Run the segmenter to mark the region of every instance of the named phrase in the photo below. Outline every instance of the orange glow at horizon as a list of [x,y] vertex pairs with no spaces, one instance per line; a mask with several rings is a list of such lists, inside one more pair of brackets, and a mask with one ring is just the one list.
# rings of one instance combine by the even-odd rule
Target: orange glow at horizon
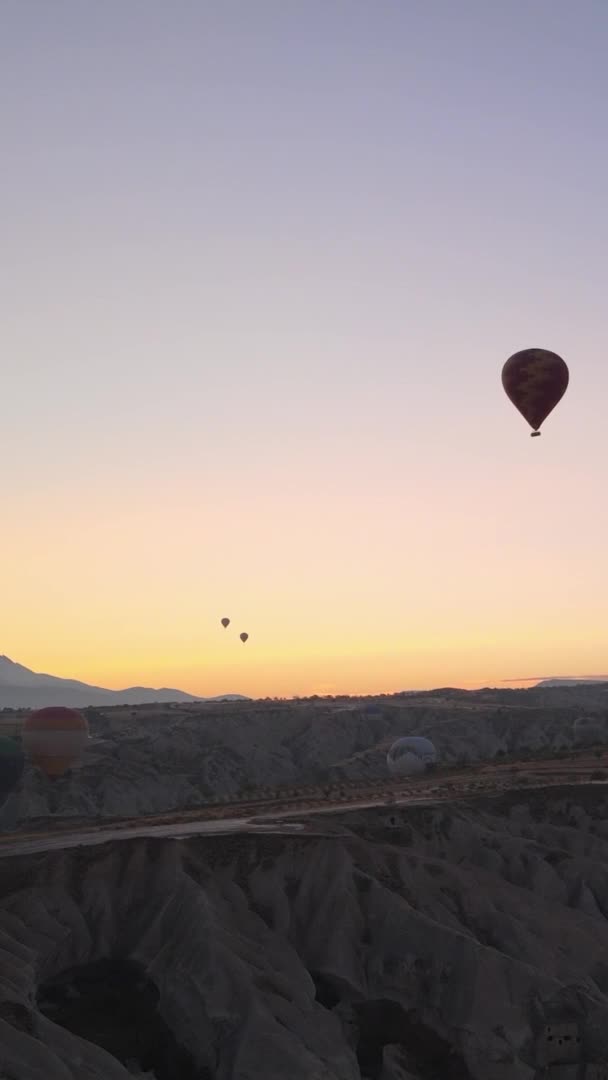
[[[323,504],[324,532],[305,528],[323,499],[313,494],[306,511],[290,504],[278,528],[272,516],[250,504],[246,517],[247,543],[205,530],[205,514],[181,492],[165,491],[165,527],[159,528],[156,508],[115,508],[114,517],[100,520],[95,506],[49,507],[42,518],[39,501],[14,524],[5,546],[13,573],[4,600],[12,614],[2,651],[33,669],[118,689],[130,685],[167,686],[206,696],[232,691],[256,697],[308,695],[327,685],[333,693],[364,694],[446,686],[498,685],[512,673],[602,671],[608,638],[604,623],[605,585],[594,589],[593,561],[578,556],[579,575],[555,590],[560,561],[544,545],[563,513],[548,494],[543,510],[545,523],[539,534],[520,532],[521,522],[512,502],[494,502],[490,525],[477,518],[470,530],[467,511],[451,510],[449,529],[435,515],[433,504],[419,504],[416,534],[409,533],[409,513],[398,505],[374,517],[377,530],[358,520],[358,500],[353,497]],[[433,529],[450,536],[448,544],[428,545]],[[569,544],[588,547],[587,535],[575,532]],[[502,534],[502,545],[488,543],[491,528]],[[237,635],[246,628],[251,639],[243,646]],[[233,621],[227,631],[219,623],[224,613]]]
[[[454,487],[454,470],[446,460],[444,477],[426,469],[425,494],[417,493],[415,506],[391,492],[398,478],[389,468],[369,495],[367,513],[361,515],[359,482],[365,463],[332,491],[330,468],[321,458],[313,464],[326,483],[286,492],[275,514],[263,488],[253,497],[247,486],[247,470],[228,512],[224,494],[212,491],[199,501],[189,497],[197,482],[194,473],[141,486],[139,500],[97,492],[74,501],[69,494],[23,499],[4,540],[5,559],[13,571],[4,591],[4,610],[12,612],[1,649],[31,668],[116,689],[130,685],[169,686],[205,696],[228,692],[259,696],[306,696],[325,684],[336,693],[373,693],[446,686],[498,685],[512,674],[603,670],[608,642],[604,614],[608,598],[606,582],[597,579],[605,532],[581,530],[576,523],[591,513],[584,475],[567,505],[559,498],[562,480],[559,470],[545,472],[546,491],[536,492],[541,465],[524,461],[529,442],[509,449],[515,461],[502,465],[499,491],[488,486],[489,463],[483,459],[467,461],[467,485],[486,491],[484,512],[471,515],[470,503]],[[551,456],[565,456],[563,438],[552,441]],[[606,519],[606,510],[595,507],[596,524]],[[242,629],[251,635],[245,646],[237,638]],[[219,623],[223,614],[232,618],[227,631]]]

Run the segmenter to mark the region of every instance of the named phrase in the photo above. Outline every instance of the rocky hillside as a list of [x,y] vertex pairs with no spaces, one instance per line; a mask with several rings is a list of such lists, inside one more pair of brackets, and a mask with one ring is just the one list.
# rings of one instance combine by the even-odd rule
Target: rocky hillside
[[449,763],[488,760],[501,756],[572,747],[580,741],[573,724],[582,711],[597,718],[598,730],[606,735],[605,712],[597,700],[580,701],[581,691],[559,690],[560,699],[569,695],[568,704],[536,704],[533,691],[514,692],[517,696],[511,706],[488,700],[481,694],[454,693],[454,699],[422,695],[419,700],[392,698],[372,710],[361,704],[347,707],[326,702],[290,703],[242,703],[168,710],[110,710],[89,712],[92,737],[82,768],[53,783],[29,767],[17,816],[24,820],[55,815],[81,817],[135,816],[195,806],[215,798],[233,798],[257,788],[289,784],[309,784],[342,779],[368,779],[386,775],[386,751],[392,739],[404,733],[427,734],[438,748],[441,761]]
[[323,825],[325,836],[204,838],[179,842],[127,842],[74,852],[0,861],[0,1077],[12,1080],[123,1080],[135,1076],[174,1080],[412,1080],[527,1080],[552,1074],[543,1070],[557,1052],[546,1029],[574,1032],[570,1059],[600,1062],[608,1059],[608,803],[600,787],[545,798],[542,794],[436,810],[380,811],[334,817]]

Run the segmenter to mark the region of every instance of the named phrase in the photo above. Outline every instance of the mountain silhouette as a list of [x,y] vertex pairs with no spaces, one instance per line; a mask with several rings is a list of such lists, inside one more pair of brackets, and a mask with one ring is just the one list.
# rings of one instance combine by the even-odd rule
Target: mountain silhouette
[[3,655],[0,658],[0,708],[13,707],[37,707],[55,705],[75,707],[148,704],[155,703],[234,700],[247,700],[243,696],[227,694],[213,698],[201,698],[173,688],[130,687],[123,690],[112,690],[92,685],[76,680],[66,679],[43,673],[37,673]]

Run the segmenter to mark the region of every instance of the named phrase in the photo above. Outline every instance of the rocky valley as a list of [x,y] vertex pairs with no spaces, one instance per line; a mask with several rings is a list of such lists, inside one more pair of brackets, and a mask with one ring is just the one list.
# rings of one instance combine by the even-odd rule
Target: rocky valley
[[582,1059],[594,1063],[608,1058],[608,805],[602,787],[583,794],[563,791],[549,801],[531,792],[525,802],[506,799],[439,809],[378,811],[331,816],[317,835],[302,837],[210,837],[187,841],[129,842],[0,863],[0,1075],[7,1080],[107,1080],[146,1075],[164,1080],[283,1080],[445,1080],[532,1080],[546,1066],[546,1025],[575,1024]]
[[[0,859],[0,1078],[6,1080],[405,1080],[605,1080],[608,1056],[608,788],[602,782],[478,795],[430,806],[380,806],[311,816],[302,832],[259,835],[241,834],[101,842],[94,846],[24,855],[16,848]],[[196,713],[93,714],[90,756],[82,768],[54,783],[29,769],[9,845],[36,822],[96,820],[195,806],[277,786],[382,776],[386,742],[406,730],[431,734],[445,764],[573,751],[577,744],[575,723],[582,710],[594,718],[597,733],[604,723],[604,689],[547,689],[558,701],[535,700],[531,690],[511,706],[471,695],[461,700],[389,701],[372,711],[361,703],[237,704]]]
[[[54,783],[32,767],[26,771],[21,798],[13,801],[5,822],[36,819],[133,817],[198,806],[210,801],[242,797],[282,785],[307,785],[344,780],[363,781],[386,776],[386,750],[398,735],[421,734],[434,740],[442,764],[451,765],[525,757],[531,753],[551,753],[575,748],[581,743],[575,725],[582,712],[593,720],[595,741],[608,739],[608,685],[505,691],[446,691],[417,695],[398,695],[373,702],[321,699],[296,702],[242,702],[86,710],[92,737],[80,767]],[[18,731],[19,713],[4,717],[6,731]]]

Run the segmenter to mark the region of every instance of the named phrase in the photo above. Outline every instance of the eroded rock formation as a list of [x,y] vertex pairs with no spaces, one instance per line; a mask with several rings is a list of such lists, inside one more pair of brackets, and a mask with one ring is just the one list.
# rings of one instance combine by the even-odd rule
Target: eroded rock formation
[[598,788],[546,801],[540,796],[444,809],[390,811],[376,811],[333,818],[325,836],[201,838],[186,841],[128,842],[33,858],[3,860],[0,869],[0,1076],[14,1080],[117,1080],[149,1072],[160,1080],[176,1075],[182,1080],[412,1080],[533,1080],[538,1062],[538,1040],[547,1022],[562,1015],[581,1027],[584,1055],[597,1062],[608,1057],[608,877],[608,807]]
[[[386,776],[386,750],[395,736],[413,732],[429,736],[437,746],[442,763],[471,762],[542,750],[557,750],[575,745],[574,723],[582,707],[571,688],[572,704],[558,708],[529,704],[522,708],[483,704],[483,695],[469,694],[445,706],[429,697],[429,704],[385,706],[378,714],[367,714],[363,707],[339,708],[324,704],[234,704],[181,714],[173,710],[132,717],[119,711],[94,711],[89,718],[93,736],[82,767],[53,783],[29,766],[15,819],[135,817],[198,806],[211,800],[235,798],[280,785],[314,784],[345,779],[362,780]],[[597,725],[604,724],[603,712],[596,708]]]

